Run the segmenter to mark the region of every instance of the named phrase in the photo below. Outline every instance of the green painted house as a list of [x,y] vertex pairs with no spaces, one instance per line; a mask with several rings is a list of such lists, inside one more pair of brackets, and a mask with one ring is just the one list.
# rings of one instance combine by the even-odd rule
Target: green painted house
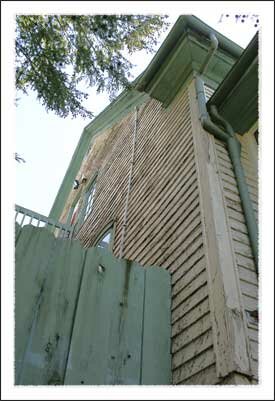
[[[168,271],[171,282],[169,331],[163,331],[163,335],[169,335],[171,383],[176,385],[199,384],[257,384],[258,377],[258,167],[258,34],[254,37],[245,50],[193,16],[180,16],[148,67],[134,83],[133,88],[124,92],[90,123],[84,129],[50,213],[50,222],[56,222],[86,249],[93,247],[105,248],[114,258],[132,261],[140,266],[157,266]],[[155,296],[161,298],[163,292],[155,287]]]

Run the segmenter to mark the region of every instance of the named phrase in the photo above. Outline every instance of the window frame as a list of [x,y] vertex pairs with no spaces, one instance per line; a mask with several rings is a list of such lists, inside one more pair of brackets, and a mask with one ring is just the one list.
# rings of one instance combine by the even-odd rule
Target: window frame
[[115,235],[116,225],[116,219],[113,219],[106,225],[104,227],[100,232],[93,243],[93,245],[92,246],[97,248],[100,242],[108,232],[109,231],[111,231],[111,239],[109,244],[107,248],[103,248],[99,247],[102,249],[113,252],[113,248]]
[[73,216],[74,210],[78,202],[80,202],[79,207],[80,208],[80,212],[78,213],[78,217],[81,212],[82,205],[81,204],[81,192],[79,192],[73,201],[70,207],[69,212],[67,218],[67,224],[72,226],[77,224],[78,220],[78,218],[77,218],[75,223],[71,223]]
[[[95,173],[91,178],[86,186],[83,197],[83,204],[82,206],[80,224],[84,224],[84,223],[87,219],[91,213],[93,209],[94,199],[95,201],[96,186],[96,182],[98,174],[99,173]],[[86,216],[86,212],[88,204],[89,197],[91,193],[91,190],[93,190],[92,206],[88,214]]]

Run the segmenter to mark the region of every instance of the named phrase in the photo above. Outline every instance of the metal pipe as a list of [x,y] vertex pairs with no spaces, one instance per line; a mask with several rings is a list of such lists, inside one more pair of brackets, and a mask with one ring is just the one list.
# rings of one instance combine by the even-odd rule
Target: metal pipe
[[125,238],[127,223],[129,200],[131,187],[133,170],[135,154],[136,145],[137,131],[138,113],[138,109],[136,106],[135,111],[135,120],[133,138],[132,155],[130,164],[130,168],[128,181],[127,192],[126,196],[124,213],[123,220],[122,232],[120,246],[119,258],[122,259],[123,255],[124,246]]
[[227,144],[229,155],[232,162],[233,167],[238,187],[240,197],[247,227],[250,240],[251,244],[252,251],[256,264],[256,268],[258,271],[258,233],[257,224],[253,207],[251,199],[249,194],[248,187],[245,176],[243,168],[241,161],[241,145],[236,137],[232,127],[227,121],[220,116],[215,105],[210,107],[210,115],[222,124],[223,124],[227,133],[228,133]]
[[209,36],[210,37],[211,45],[206,58],[199,72],[201,75],[206,71],[208,66],[210,62],[217,50],[218,46],[218,41],[214,33],[212,31]]
[[242,206],[248,231],[248,235],[250,240],[252,251],[254,258],[256,267],[256,271],[258,274],[258,234],[257,225],[250,196],[248,190],[248,188],[240,158],[241,152],[241,146],[234,133],[233,129],[229,123],[219,115],[217,109],[213,104],[210,108],[210,116],[215,122],[220,124],[226,129],[224,130],[215,124],[210,118],[206,108],[206,101],[203,88],[205,87],[203,81],[200,76],[196,76],[195,81],[199,111],[199,118],[204,129],[212,134],[217,138],[226,143],[234,171],[237,183]]

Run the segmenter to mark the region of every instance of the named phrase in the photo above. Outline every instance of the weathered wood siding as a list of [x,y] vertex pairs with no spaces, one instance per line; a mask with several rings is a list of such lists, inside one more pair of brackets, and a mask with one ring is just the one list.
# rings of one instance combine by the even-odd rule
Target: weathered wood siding
[[[258,281],[247,230],[238,189],[231,161],[224,143],[215,138],[216,151],[219,167],[219,172],[223,186],[226,205],[237,265],[243,304],[245,309],[250,347],[251,363],[253,375],[257,376],[258,354],[258,324],[256,319],[251,316],[251,312],[258,310]],[[241,159],[248,185],[256,217],[257,219],[258,205],[257,172],[257,168],[251,152],[248,148],[246,138],[239,137],[242,145]]]
[[213,89],[207,85],[205,83],[204,85],[205,97],[207,101],[210,98],[214,92],[214,89]]
[[[202,231],[197,174],[195,161],[189,102],[187,91],[182,90],[167,110],[157,100],[151,100],[139,108],[138,119],[137,137],[126,233],[123,256],[128,259],[137,261],[141,265],[156,265],[164,267],[171,273],[172,285],[172,367],[174,384],[213,384],[217,382],[215,371],[215,360],[209,308],[206,266]],[[91,246],[99,234],[110,221],[115,220],[116,224],[113,252],[118,257],[120,249],[124,208],[132,148],[134,125],[134,111],[104,134],[105,138],[96,154],[91,150],[80,172],[89,177],[98,170],[95,199],[92,213],[80,230],[77,236],[86,247]]]

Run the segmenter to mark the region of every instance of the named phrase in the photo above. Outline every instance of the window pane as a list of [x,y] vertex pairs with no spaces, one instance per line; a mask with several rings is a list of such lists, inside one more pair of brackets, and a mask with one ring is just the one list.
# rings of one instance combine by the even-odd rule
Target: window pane
[[95,189],[95,183],[91,188],[88,195],[86,208],[84,218],[84,222],[90,213],[91,213],[94,199]]
[[108,248],[110,244],[111,240],[111,230],[109,231],[105,234],[104,235],[102,239],[98,242],[97,246],[101,248]]
[[80,198],[74,207],[72,214],[72,216],[70,224],[72,225],[76,222],[78,211],[80,200]]

